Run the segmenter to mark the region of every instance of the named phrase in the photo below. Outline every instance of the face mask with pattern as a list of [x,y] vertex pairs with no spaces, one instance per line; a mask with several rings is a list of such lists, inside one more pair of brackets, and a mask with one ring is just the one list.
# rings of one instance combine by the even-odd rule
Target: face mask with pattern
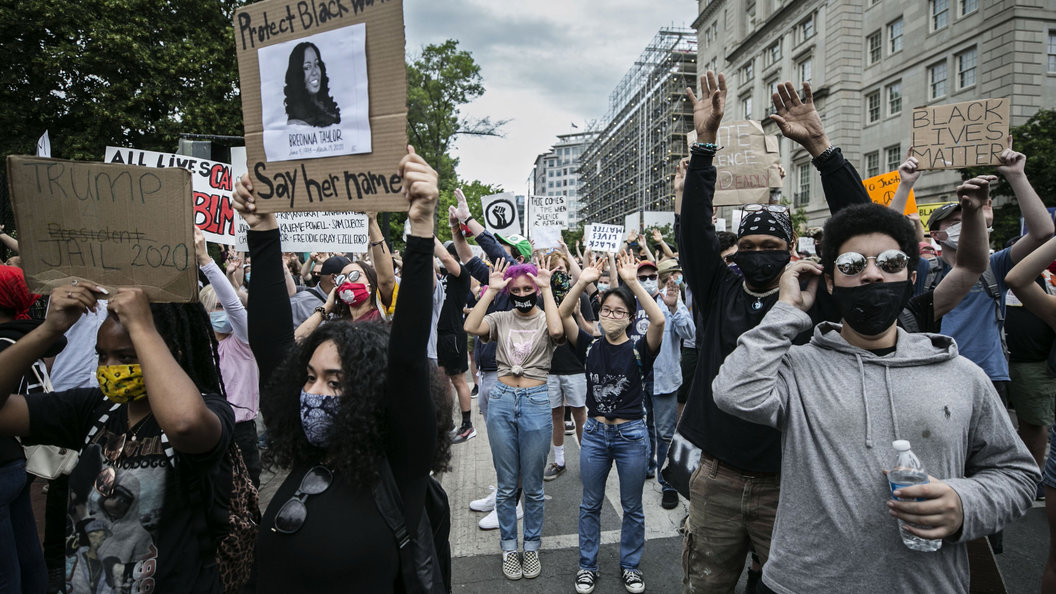
[[126,365],[111,365],[107,366],[101,365],[97,367],[97,378],[101,390],[106,398],[115,403],[122,404],[132,401],[139,400],[147,396],[141,366],[137,364],[128,364]]

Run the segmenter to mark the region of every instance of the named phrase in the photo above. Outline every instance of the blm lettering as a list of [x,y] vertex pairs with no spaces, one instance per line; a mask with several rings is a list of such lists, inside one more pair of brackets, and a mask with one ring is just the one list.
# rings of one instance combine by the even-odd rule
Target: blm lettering
[[1009,100],[1004,98],[971,101],[954,104],[918,108],[913,110],[911,136],[912,153],[920,162],[920,169],[947,169],[1000,164],[1000,155],[1006,147],[1009,128]]

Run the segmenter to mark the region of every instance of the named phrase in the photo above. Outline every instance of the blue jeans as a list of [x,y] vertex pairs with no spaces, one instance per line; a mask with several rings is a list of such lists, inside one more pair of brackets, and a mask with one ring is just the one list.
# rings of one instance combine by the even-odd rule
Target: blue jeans
[[637,569],[641,558],[645,539],[645,527],[642,497],[648,463],[648,445],[646,424],[644,420],[629,421],[618,425],[609,425],[588,417],[584,428],[580,454],[580,470],[583,486],[583,495],[579,517],[580,568],[596,572],[600,537],[600,514],[605,495],[605,486],[608,475],[614,460],[618,471],[623,514],[620,544],[620,566],[625,569]]
[[[668,394],[657,394],[652,397],[653,408],[653,419],[655,423],[656,435],[656,462],[659,468],[662,468],[666,460],[677,422],[677,392]],[[657,472],[656,476],[664,491],[675,491],[674,487],[667,484],[663,478],[662,473]]]
[[41,594],[47,590],[47,572],[30,501],[30,489],[25,460],[17,460],[0,466],[0,592],[19,592]]
[[519,479],[524,493],[524,551],[538,551],[540,547],[544,508],[543,473],[549,451],[552,432],[551,410],[547,384],[529,388],[514,388],[498,381],[488,395],[488,413],[486,423],[498,485],[496,492],[496,509],[499,525],[502,551],[517,551],[516,493]]
[[662,467],[663,461],[657,457],[657,443],[656,426],[654,422],[653,395],[653,389],[654,383],[651,375],[645,382],[645,393],[643,394],[646,413],[645,421],[647,426],[649,451],[648,456],[648,473],[657,473],[658,464]]

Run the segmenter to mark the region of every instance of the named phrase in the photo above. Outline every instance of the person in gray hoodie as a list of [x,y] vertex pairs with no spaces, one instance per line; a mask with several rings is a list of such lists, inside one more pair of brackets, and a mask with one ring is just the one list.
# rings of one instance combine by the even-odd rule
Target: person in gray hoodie
[[[743,334],[717,375],[712,387],[718,408],[746,420],[774,427],[782,432],[781,490],[769,559],[764,567],[763,584],[772,591],[784,594],[838,588],[843,591],[968,592],[969,568],[965,543],[999,529],[1024,514],[1032,502],[1039,473],[1036,463],[1017,437],[988,376],[976,365],[960,355],[954,339],[936,334],[910,334],[897,327],[895,320],[912,293],[917,252],[913,229],[901,215],[878,205],[859,205],[842,210],[825,224],[822,266],[801,260],[788,268],[781,279],[779,300],[758,326]],[[893,501],[885,473],[897,459],[892,440],[909,439],[930,476],[930,483],[903,488],[897,494],[902,501]],[[811,327],[810,309],[822,278],[839,308],[843,323],[820,322],[808,344],[793,347],[793,337]],[[914,552],[902,544],[895,518],[923,526],[907,528],[922,538],[946,540],[939,552]]]

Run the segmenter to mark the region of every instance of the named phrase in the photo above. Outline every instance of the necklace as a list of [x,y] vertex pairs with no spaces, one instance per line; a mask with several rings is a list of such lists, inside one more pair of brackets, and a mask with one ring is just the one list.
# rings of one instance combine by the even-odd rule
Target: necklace
[[780,286],[775,287],[765,292],[759,293],[752,291],[747,287],[746,282],[742,281],[742,286],[745,292],[751,296],[756,298],[754,302],[750,305],[753,311],[759,311],[763,306],[762,299],[770,296],[776,293],[780,290]]
[[153,416],[152,410],[142,419],[136,423],[133,427],[129,427],[126,431],[131,431],[131,441],[137,441],[139,433],[145,425],[146,421]]

